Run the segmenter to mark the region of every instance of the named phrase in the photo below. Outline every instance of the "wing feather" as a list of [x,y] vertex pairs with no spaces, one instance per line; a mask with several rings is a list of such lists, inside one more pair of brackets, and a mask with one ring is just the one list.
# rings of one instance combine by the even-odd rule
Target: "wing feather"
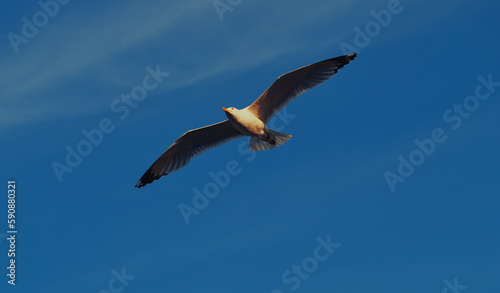
[[350,54],[315,63],[287,73],[281,76],[255,101],[247,108],[266,124],[278,112],[289,103],[308,90],[324,82],[336,74],[338,70],[351,61],[358,55]]
[[191,159],[207,151],[223,144],[239,137],[243,136],[232,124],[230,121],[226,120],[215,124],[200,128],[188,131],[176,140],[151,166],[144,174],[138,182],[135,187],[140,188],[153,182],[161,177],[180,169],[188,164]]

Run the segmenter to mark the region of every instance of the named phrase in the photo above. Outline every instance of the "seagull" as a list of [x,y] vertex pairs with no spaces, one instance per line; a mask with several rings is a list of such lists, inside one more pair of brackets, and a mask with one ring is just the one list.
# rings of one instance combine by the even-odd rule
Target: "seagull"
[[336,74],[338,70],[356,58],[356,53],[329,59],[299,68],[280,76],[262,95],[249,106],[243,109],[238,109],[234,107],[221,107],[228,119],[224,121],[200,128],[194,129],[185,133],[174,142],[150,167],[139,180],[135,187],[140,188],[187,165],[191,159],[209,150],[235,139],[250,135],[249,151],[260,151],[269,150],[282,145],[293,136],[269,129],[266,125],[273,116],[289,103],[310,89],[324,82]]

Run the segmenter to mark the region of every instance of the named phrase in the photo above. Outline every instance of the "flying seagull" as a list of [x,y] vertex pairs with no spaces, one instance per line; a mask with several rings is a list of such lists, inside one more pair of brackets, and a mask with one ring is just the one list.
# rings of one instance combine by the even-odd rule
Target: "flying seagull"
[[315,63],[295,70],[282,75],[256,100],[249,106],[243,109],[237,109],[233,107],[226,108],[222,107],[228,119],[218,123],[188,131],[179,138],[156,160],[140,179],[135,187],[140,188],[187,165],[192,158],[232,140],[245,136],[250,136],[249,150],[254,151],[268,150],[285,144],[292,136],[269,129],[266,125],[273,116],[289,103],[308,90],[324,82],[333,76],[341,68],[352,60],[356,58],[357,54],[350,54]]

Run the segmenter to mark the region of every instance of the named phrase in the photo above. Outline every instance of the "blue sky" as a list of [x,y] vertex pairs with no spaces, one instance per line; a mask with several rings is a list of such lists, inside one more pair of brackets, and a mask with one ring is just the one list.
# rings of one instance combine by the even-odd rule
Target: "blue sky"
[[[499,172],[500,72],[497,1],[294,1],[120,1],[41,1],[53,16],[48,15],[36,0],[5,4],[1,11],[0,76],[0,133],[1,177],[5,185],[0,213],[1,292],[320,292],[498,292],[500,272]],[[343,54],[347,44],[357,47],[358,57],[331,79],[292,102],[273,125],[294,137],[278,149],[252,154],[246,150],[246,139],[236,140],[197,157],[185,168],[139,190],[133,186],[159,155],[185,131],[226,119],[221,106],[247,107],[280,75],[296,68]],[[16,287],[7,284],[7,180],[16,179],[17,204]],[[198,213],[185,218],[178,209],[181,203],[195,208],[196,189],[203,193],[206,186],[212,198],[198,204]],[[145,93],[144,99],[132,106],[119,101],[132,93]],[[67,164],[68,149],[79,149],[86,155]],[[210,175],[227,173],[228,163],[233,174],[221,185]],[[40,26],[35,33],[24,27],[24,18],[32,23],[34,16]],[[148,80],[151,89],[141,92],[146,76],[155,70],[162,73]],[[66,167],[58,176],[53,164]],[[84,135],[93,132],[94,144]]]

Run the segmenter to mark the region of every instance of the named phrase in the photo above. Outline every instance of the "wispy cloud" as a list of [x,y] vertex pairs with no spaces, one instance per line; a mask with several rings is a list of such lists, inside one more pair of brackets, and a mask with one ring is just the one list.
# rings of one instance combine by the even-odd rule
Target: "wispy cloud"
[[[85,4],[70,2],[36,39],[20,48],[20,53],[0,58],[0,87],[3,92],[0,99],[0,128],[17,124],[73,116],[105,110],[118,94],[137,82],[135,72],[142,72],[145,63],[160,63],[172,73],[171,82],[163,88],[164,92],[200,81],[205,78],[226,72],[248,69],[262,64],[282,54],[296,50],[301,50],[312,46],[298,39],[297,33],[306,36],[309,28],[322,18],[334,17],[341,18],[342,11],[351,5],[348,0],[343,3],[326,4],[314,14],[304,13],[300,22],[295,21],[271,4],[262,2],[242,4],[234,14],[240,14],[233,18],[228,16],[225,22],[221,23],[211,4],[204,1],[167,3],[163,1],[151,0],[147,2],[128,1],[118,6],[84,7],[93,14],[82,17],[80,11]],[[254,26],[242,28],[237,18],[252,18],[263,13],[268,15],[264,21],[256,21]],[[313,47],[332,45],[338,38],[333,31],[331,37],[325,38],[325,42]],[[304,5],[295,1],[290,5]],[[149,61],[140,62],[138,56]],[[222,38],[224,34],[232,36]]]
[[3,69],[0,75],[0,85],[3,93],[0,101],[2,110],[0,125],[5,127],[12,124],[74,115],[105,108],[109,104],[108,100],[103,101],[99,96],[89,97],[85,87],[86,82],[100,82],[99,77],[91,76],[97,66],[101,68],[116,56],[173,28],[181,21],[187,10],[193,10],[192,5],[184,4],[173,6],[158,1],[149,5],[134,2],[118,7],[94,7],[95,13],[84,22],[75,20],[78,9],[67,11],[68,15],[55,20],[44,29],[44,34],[21,48],[21,54],[8,56],[0,60],[0,65]]

